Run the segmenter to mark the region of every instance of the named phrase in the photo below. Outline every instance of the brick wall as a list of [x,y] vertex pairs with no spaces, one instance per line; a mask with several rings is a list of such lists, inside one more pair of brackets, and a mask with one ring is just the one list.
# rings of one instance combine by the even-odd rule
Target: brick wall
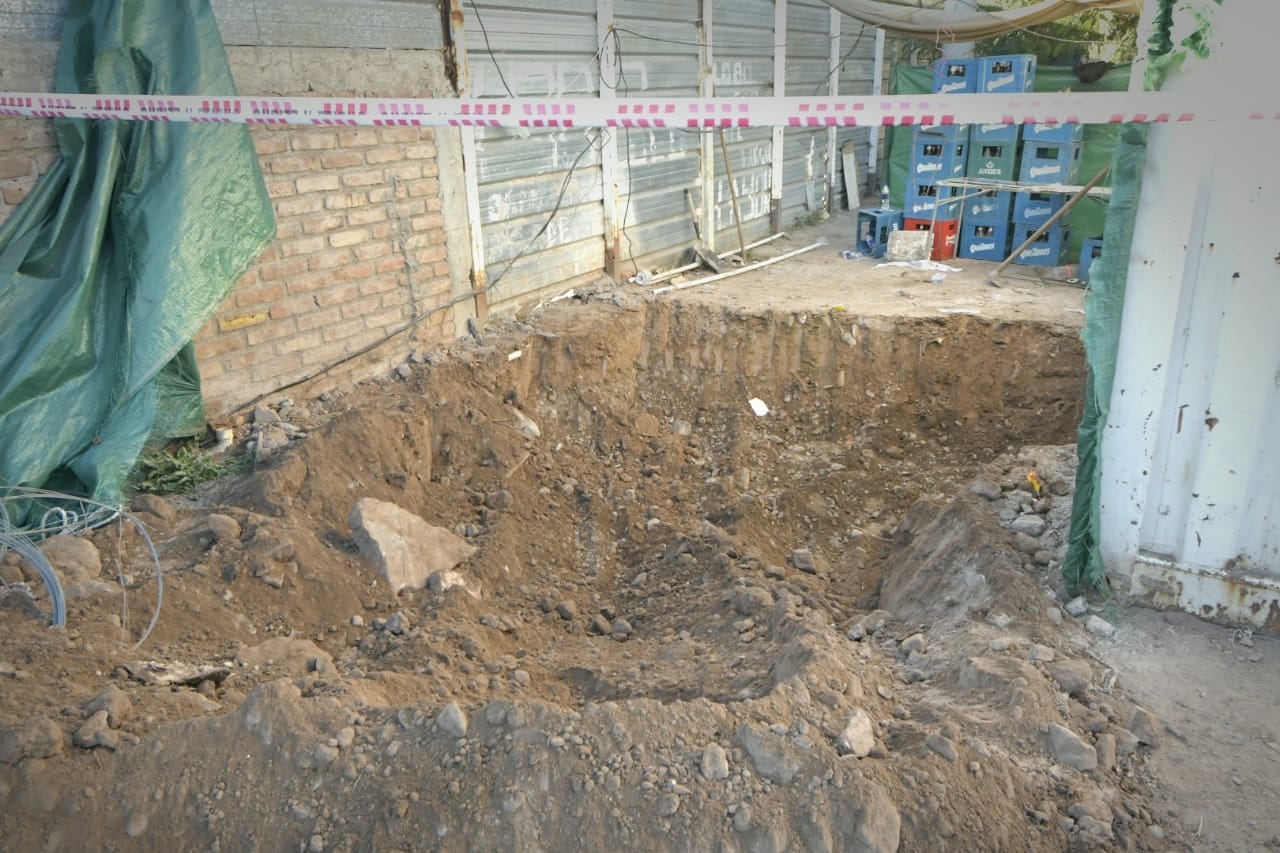
[[[251,131],[277,218],[277,238],[237,285],[196,339],[208,412],[215,418],[256,396],[305,377],[385,336],[418,314],[449,302],[451,291],[434,132],[431,128],[261,128]],[[0,118],[0,221],[6,219],[56,157],[51,123],[42,121]],[[455,311],[444,309],[384,347],[350,361],[291,394],[311,395],[345,381],[374,374],[401,360],[415,343],[455,338]]]
[[[263,128],[251,130],[278,222],[276,239],[196,339],[208,409],[215,413],[313,373],[387,335],[418,314],[450,300],[450,284],[434,134],[431,128],[394,127],[308,128]],[[442,309],[381,354],[375,352],[341,366],[307,389],[311,394],[344,380],[365,375],[403,357],[413,342],[454,337],[453,312]]]

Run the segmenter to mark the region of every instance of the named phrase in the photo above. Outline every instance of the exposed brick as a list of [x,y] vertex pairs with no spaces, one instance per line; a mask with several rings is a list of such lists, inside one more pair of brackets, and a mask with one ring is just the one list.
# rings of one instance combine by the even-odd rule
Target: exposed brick
[[35,186],[35,179],[24,180],[0,183],[0,195],[6,205],[15,206],[21,203]]
[[399,272],[405,267],[405,259],[400,255],[394,255],[392,256],[378,260],[374,268],[376,274],[385,274]]
[[258,270],[259,278],[264,281],[279,281],[307,271],[308,267],[308,259],[300,257],[296,257],[260,265]]
[[308,218],[300,223],[303,232],[307,234],[319,234],[341,228],[346,224],[347,218],[340,214],[324,214]]
[[33,159],[29,156],[6,156],[0,158],[0,179],[34,176],[35,172]]
[[337,146],[337,133],[325,131],[295,131],[290,134],[292,149],[296,151],[309,151],[333,149]]
[[335,305],[322,308],[314,308],[310,312],[299,314],[296,319],[297,327],[300,333],[325,327],[341,319],[340,306]]
[[353,209],[349,211],[346,218],[348,223],[353,226],[365,225],[387,221],[388,213],[385,207],[371,205],[361,208]]
[[291,277],[286,283],[288,292],[292,295],[298,295],[309,294],[328,286],[333,281],[331,271],[326,271],[309,272]]
[[287,379],[301,372],[303,365],[301,355],[297,353],[291,353],[263,361],[250,368],[250,379],[256,383],[267,383],[278,382],[283,379]]
[[292,218],[281,220],[277,219],[276,228],[276,240],[281,241],[291,239],[302,236],[303,232],[302,223]]
[[211,360],[243,348],[245,344],[244,335],[239,332],[225,334],[215,333],[209,337],[198,337],[196,341],[196,354],[198,361]]
[[384,173],[389,184],[397,181],[403,183],[422,178],[422,164],[417,162],[406,162],[396,165],[385,166]]
[[272,174],[288,174],[307,171],[315,171],[319,169],[319,156],[312,154],[291,154],[271,157],[267,160]]
[[333,269],[349,262],[351,258],[351,252],[346,249],[334,249],[310,256],[308,269],[312,271],[327,269]]
[[444,225],[444,219],[442,214],[438,213],[429,213],[412,217],[411,222],[412,229],[417,232],[422,232],[434,229],[442,229]]
[[337,169],[348,168],[364,164],[364,155],[358,150],[341,149],[325,153],[321,158],[321,164],[324,169]]
[[359,292],[361,296],[369,296],[383,293],[388,291],[395,290],[403,286],[397,277],[382,277],[360,283],[359,288]]
[[371,148],[365,151],[365,159],[368,164],[373,165],[400,161],[406,158],[403,151],[400,147],[385,145]]
[[339,176],[332,174],[319,174],[305,177],[300,177],[296,180],[297,192],[301,194],[316,192],[338,191],[340,187]]
[[443,208],[443,203],[439,195],[433,195],[426,200],[426,205],[428,212],[440,212]]
[[393,232],[400,230],[398,228],[394,229],[389,223],[377,223],[370,229],[370,233],[373,238],[379,240],[384,240],[398,235]]
[[421,129],[414,127],[386,127],[381,129],[379,135],[382,142],[389,143],[411,143],[421,141],[423,133]]
[[339,143],[343,148],[375,145],[380,141],[378,131],[372,128],[359,127],[339,132],[338,137]]
[[272,320],[278,320],[299,315],[315,309],[317,306],[313,296],[292,296],[274,302],[269,309],[269,315]]
[[423,178],[422,179],[410,182],[407,187],[410,197],[419,197],[433,195],[439,192],[439,183],[437,178]]
[[436,159],[437,153],[434,144],[430,143],[420,143],[422,144],[410,145],[403,149],[405,158],[417,160],[423,160]]
[[447,277],[450,273],[450,269],[447,260],[442,260],[435,263],[432,268],[432,271],[435,276],[442,277]]
[[233,373],[249,367],[255,364],[262,358],[263,353],[260,349],[245,348],[221,358],[220,362],[224,370],[229,373]]
[[366,261],[383,257],[389,254],[393,251],[393,247],[391,243],[387,241],[379,241],[364,244],[354,247],[354,254],[358,261]]
[[368,203],[368,197],[366,193],[360,192],[348,192],[337,195],[330,195],[323,200],[323,206],[328,209],[333,210],[343,210],[351,208],[360,207]]
[[270,179],[265,181],[269,197],[275,199],[294,195],[296,191],[295,181],[292,179]]
[[332,197],[313,196],[295,197],[278,200],[274,205],[278,217],[287,217],[316,213],[325,209]]
[[339,287],[331,287],[317,293],[315,297],[316,304],[325,307],[336,305],[357,299],[360,295],[360,287],[356,284],[345,284]]
[[369,230],[366,228],[355,228],[336,232],[328,235],[328,244],[334,248],[345,248],[355,246],[366,241],[369,237]]
[[259,265],[265,264],[279,259],[279,252],[275,244],[273,244],[264,249],[257,259]]
[[344,172],[341,176],[342,184],[347,187],[364,187],[381,185],[386,182],[386,177],[383,169],[364,169],[366,170]]
[[309,236],[281,242],[280,247],[281,254],[285,257],[292,257],[300,255],[307,255],[322,251],[326,248],[325,238],[321,236]]
[[43,174],[50,169],[59,157],[59,152],[47,149],[33,151],[34,161],[39,174]]
[[357,318],[327,325],[323,329],[322,333],[326,342],[338,341],[358,335],[365,330],[365,324],[361,319]]
[[256,151],[260,157],[268,155],[281,154],[288,151],[289,141],[284,132],[261,129],[251,131],[251,137]]
[[[303,364],[308,367],[319,365],[332,364],[349,352],[351,348],[345,341],[336,341],[319,347],[315,347],[302,352]],[[335,373],[340,376],[344,373],[340,369],[330,374],[331,378]],[[349,375],[358,368],[351,367],[345,372]]]
[[253,347],[296,333],[296,326],[293,318],[270,322],[246,328],[246,339],[249,345]]
[[380,309],[379,301],[372,299],[358,299],[344,303],[340,307],[344,320],[358,318]]
[[407,288],[398,288],[398,289],[385,292],[380,297],[380,303],[383,308],[402,307],[409,304],[413,298]]
[[445,259],[447,255],[446,247],[443,244],[415,250],[414,254],[415,260],[420,264],[424,264],[433,263]]
[[305,350],[321,345],[323,341],[322,334],[318,329],[306,332],[293,334],[276,342],[275,348],[276,352],[281,355]]
[[385,309],[381,308],[363,317],[367,327],[372,330],[389,330],[402,324],[408,318],[405,308],[395,308]]
[[236,288],[234,292],[236,305],[241,308],[246,308],[262,306],[282,299],[286,293],[283,283],[276,282],[271,284],[250,288]]
[[347,282],[356,281],[367,278],[375,274],[375,268],[373,264],[368,262],[343,265],[332,272],[332,279],[336,282]]

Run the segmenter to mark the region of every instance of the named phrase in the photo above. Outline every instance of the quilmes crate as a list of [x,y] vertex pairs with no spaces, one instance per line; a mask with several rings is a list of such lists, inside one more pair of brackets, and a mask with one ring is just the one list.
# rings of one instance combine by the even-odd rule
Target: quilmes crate
[[1030,191],[1022,191],[1014,194],[1011,217],[1012,221],[1037,227],[1043,224],[1064,206],[1067,197],[1059,193],[1042,193]]
[[[1018,254],[1014,260],[1015,264],[1055,267],[1059,266],[1070,238],[1070,226],[1058,224],[1053,226]],[[1014,246],[1021,246],[1040,226],[1014,222],[1012,226],[1012,242]]]
[[959,193],[956,188],[938,185],[928,180],[922,181],[911,179],[908,184],[905,202],[904,216],[910,218],[932,218],[937,210],[938,218],[957,218],[958,202],[954,200]]
[[1014,124],[974,124],[970,126],[970,145],[974,146],[989,143],[1012,143],[1016,144],[1021,136],[1022,126]]
[[911,152],[910,167],[912,180],[935,180],[961,177],[965,174],[966,162],[965,155],[966,143],[956,138],[948,140],[945,136],[921,132],[914,135]]
[[1078,177],[1084,147],[1078,143],[1069,144],[1033,141],[1029,142],[1024,139],[1021,156],[1021,165],[1019,171],[1019,180],[1024,182],[1072,184]]
[[1015,179],[1017,167],[1017,143],[1012,141],[1002,142],[988,141],[975,144],[971,142],[967,153],[965,174],[970,177],[1002,181],[1011,181]]
[[1032,91],[1037,67],[1036,56],[1029,54],[985,57],[977,59],[979,67],[979,93],[1025,92]]
[[860,209],[857,216],[857,228],[856,232],[858,251],[874,258],[882,258],[886,255],[889,235],[892,231],[903,227],[903,215],[901,211],[885,208]]
[[977,91],[978,83],[978,71],[975,59],[961,58],[956,59],[942,58],[934,62],[932,92],[940,94],[973,93]]
[[958,255],[962,258],[993,261],[1002,261],[1007,257],[1012,226],[1007,222],[1003,224],[986,224],[965,220],[962,226],[958,244]]
[[907,231],[932,231],[932,245],[929,258],[936,261],[947,260],[955,257],[959,228],[959,219],[930,219],[904,218],[903,228]]
[[1082,281],[1089,282],[1091,265],[1101,256],[1103,248],[1103,238],[1090,238],[1083,241],[1078,268],[1078,278]]
[[1011,220],[1013,201],[1013,192],[1001,191],[990,195],[975,196],[967,199],[963,202],[963,218],[966,224],[999,225],[1007,225]]
[[1084,135],[1084,125],[1076,123],[1068,124],[1028,124],[1023,126],[1022,135],[1024,142],[1035,142],[1067,144],[1083,143]]

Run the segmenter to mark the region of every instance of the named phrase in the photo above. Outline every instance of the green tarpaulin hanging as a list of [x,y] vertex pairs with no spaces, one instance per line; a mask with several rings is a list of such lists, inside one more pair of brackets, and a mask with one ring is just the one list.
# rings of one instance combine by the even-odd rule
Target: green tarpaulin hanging
[[[199,377],[190,341],[275,233],[272,211],[248,129],[239,125],[57,119],[55,129],[60,158],[0,230],[0,495],[5,484],[58,489],[109,502],[118,500],[126,478],[148,437],[191,434],[205,427]],[[209,0],[70,0],[54,82],[56,92],[234,95],[234,84]]]

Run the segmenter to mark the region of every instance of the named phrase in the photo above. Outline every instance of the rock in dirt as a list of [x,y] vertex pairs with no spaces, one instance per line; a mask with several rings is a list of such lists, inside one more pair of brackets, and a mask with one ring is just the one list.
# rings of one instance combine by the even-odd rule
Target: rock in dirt
[[645,437],[657,437],[661,432],[661,425],[657,418],[653,415],[646,412],[638,416],[635,422],[635,426],[636,432]]
[[236,663],[248,667],[276,667],[292,675],[302,676],[311,671],[333,671],[333,661],[329,654],[309,640],[283,637],[276,637],[256,646],[244,648],[235,656]]
[[611,636],[619,640],[626,640],[631,634],[633,629],[629,621],[623,617],[618,617],[613,622],[611,628]]
[[228,542],[233,543],[239,541],[242,532],[240,524],[233,518],[224,514],[212,513],[206,518],[206,524],[218,542]]
[[91,715],[103,710],[107,713],[109,726],[116,729],[129,715],[132,709],[132,703],[126,694],[115,685],[111,685],[83,706],[85,712]]
[[360,498],[352,509],[348,519],[354,538],[362,556],[370,561],[395,592],[408,588],[420,588],[433,572],[451,570],[475,553],[476,548],[449,531],[429,524],[418,516],[394,504],[370,498]]
[[1072,731],[1056,723],[1050,723],[1049,728],[1050,749],[1056,761],[1082,771],[1095,769],[1098,763],[1095,749]]
[[173,506],[166,500],[158,496],[145,493],[140,493],[133,496],[130,503],[131,509],[136,512],[147,512],[163,521],[172,522],[176,516],[176,512]]
[[844,728],[836,740],[837,750],[842,754],[851,754],[858,758],[864,758],[870,753],[875,744],[874,729],[871,718],[863,709],[854,708]]
[[61,729],[52,719],[39,718],[16,727],[0,731],[0,764],[17,764],[27,758],[48,758],[61,754],[64,746],[64,735]]
[[1083,596],[1078,596],[1068,601],[1064,608],[1069,615],[1076,617],[1084,616],[1088,609],[1088,604],[1087,599]]
[[453,588],[461,588],[474,598],[482,598],[481,592],[477,584],[456,571],[448,570],[432,572],[427,578],[426,587],[431,593],[439,595]]
[[1032,644],[1028,650],[1026,656],[1029,661],[1048,663],[1053,661],[1055,657],[1055,649],[1041,644]]
[[958,755],[954,743],[949,739],[937,733],[930,733],[926,739],[926,746],[933,751],[949,762],[953,763],[957,761]]
[[1043,517],[1033,514],[1017,516],[1010,524],[1010,529],[1016,532],[1025,534],[1032,537],[1038,537],[1042,535],[1047,527],[1047,523]]
[[466,736],[468,728],[468,721],[466,715],[455,702],[449,702],[441,711],[435,721],[437,726],[448,735],[455,738],[462,738]]
[[1103,733],[1098,735],[1095,741],[1095,748],[1099,769],[1108,772],[1115,768],[1117,753],[1117,740],[1115,735],[1110,733]]
[[73,742],[77,747],[88,749],[101,746],[114,750],[118,748],[120,743],[120,737],[118,733],[111,730],[108,724],[108,713],[104,710],[100,710],[90,716],[73,734]]
[[753,587],[745,587],[734,590],[730,597],[730,603],[736,613],[743,616],[752,616],[761,610],[770,607],[774,602],[772,594],[767,591]]
[[1134,735],[1139,743],[1153,747],[1158,745],[1159,737],[1160,721],[1158,717],[1142,707],[1135,706],[1125,727],[1128,731]]
[[750,725],[744,724],[737,729],[737,739],[750,757],[758,772],[772,783],[788,784],[795,778],[801,767],[796,747],[787,739],[767,729],[758,730]]
[[40,542],[38,547],[57,573],[67,599],[80,599],[103,593],[116,592],[115,588],[101,580],[101,557],[96,547],[85,538],[69,535],[58,535]]
[[969,492],[977,495],[989,501],[993,501],[999,499],[1002,495],[1002,491],[996,483],[985,480],[974,480],[969,487]]
[[564,600],[555,605],[555,610],[560,617],[564,620],[569,621],[573,620],[577,614],[577,609],[575,604],[570,600]]
[[817,574],[817,568],[811,552],[807,549],[797,549],[792,551],[789,558],[789,562],[799,571],[810,574]]
[[1112,637],[1115,633],[1115,626],[1096,615],[1091,615],[1086,618],[1084,626],[1087,631],[1096,636],[1105,638]]
[[485,498],[484,503],[487,508],[495,510],[506,510],[510,508],[512,504],[512,495],[510,491],[503,489],[488,494]]
[[1073,659],[1056,661],[1047,666],[1049,674],[1058,684],[1063,692],[1078,698],[1083,697],[1087,694],[1092,678],[1092,671],[1087,661]]
[[926,654],[928,647],[928,643],[927,638],[922,634],[918,633],[905,638],[899,646],[899,651],[904,655],[909,655],[913,653],[922,654]]
[[727,754],[723,747],[716,743],[710,743],[704,748],[701,760],[701,771],[704,778],[714,781],[726,779],[729,774],[729,767]]
[[680,800],[679,796],[673,793],[665,793],[658,798],[657,809],[660,817],[669,817],[675,814],[679,810],[680,804]]
[[402,635],[409,629],[409,619],[401,612],[396,612],[389,617],[384,624],[384,630],[389,633],[395,635]]

